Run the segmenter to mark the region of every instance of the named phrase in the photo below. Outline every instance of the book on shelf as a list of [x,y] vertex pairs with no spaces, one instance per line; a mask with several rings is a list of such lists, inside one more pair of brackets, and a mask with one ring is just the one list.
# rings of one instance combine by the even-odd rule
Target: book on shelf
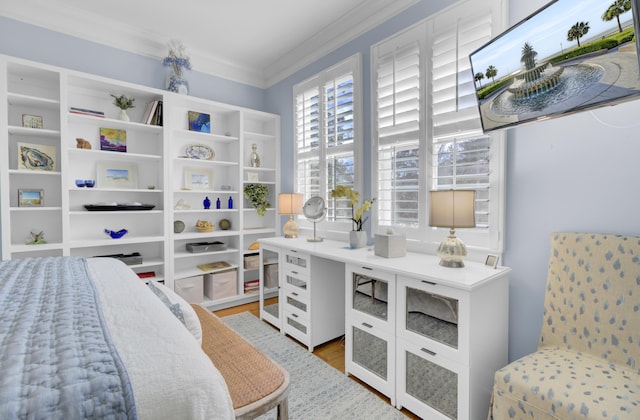
[[104,112],[89,109],[73,107],[69,108],[70,113],[93,116],[101,118],[105,118]]
[[162,112],[163,106],[162,101],[156,100],[151,102],[151,107],[147,110],[149,111],[148,116],[145,111],[145,117],[146,117],[143,121],[145,124],[163,126],[162,116]]
[[201,264],[197,266],[200,269],[204,271],[208,271],[219,270],[221,269],[230,267],[231,265],[225,261],[217,261],[211,263]]
[[152,116],[154,112],[158,101],[153,100],[155,101],[152,101],[148,102],[143,115],[141,122],[145,124],[149,124]]

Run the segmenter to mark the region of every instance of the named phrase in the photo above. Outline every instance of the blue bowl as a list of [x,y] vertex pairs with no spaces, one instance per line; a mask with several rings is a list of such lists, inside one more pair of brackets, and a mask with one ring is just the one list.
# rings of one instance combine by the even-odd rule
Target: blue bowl
[[93,180],[84,180],[85,186],[89,188],[90,188],[94,187],[95,183],[95,181]]
[[76,180],[75,181],[75,185],[78,187],[84,187],[86,186],[86,182],[87,181],[78,179]]
[[122,229],[118,231],[113,231],[108,229],[104,229],[105,234],[106,234],[112,238],[114,239],[118,239],[122,237],[129,232],[125,229]]

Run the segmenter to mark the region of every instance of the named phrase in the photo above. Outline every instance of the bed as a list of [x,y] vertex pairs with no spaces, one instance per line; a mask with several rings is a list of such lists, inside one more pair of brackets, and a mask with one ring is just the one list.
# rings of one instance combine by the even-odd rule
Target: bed
[[[47,257],[4,261],[0,263],[0,418],[63,418],[226,419],[235,417],[227,387],[221,375],[201,348],[200,343],[192,330],[167,307],[176,308],[174,302],[164,302],[122,262],[109,258]],[[89,279],[69,286],[69,279],[85,276]],[[92,296],[98,309],[95,313],[88,309]],[[98,323],[104,330],[96,330]],[[104,335],[105,343],[99,342]]]

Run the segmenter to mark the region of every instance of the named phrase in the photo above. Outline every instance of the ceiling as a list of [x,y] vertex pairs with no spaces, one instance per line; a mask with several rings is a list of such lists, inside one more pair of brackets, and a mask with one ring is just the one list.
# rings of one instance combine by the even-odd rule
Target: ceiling
[[169,41],[176,40],[184,45],[194,70],[216,75],[232,80],[264,88],[270,86],[419,1],[413,0],[186,0],[170,3],[164,0],[1,0],[0,15],[10,18],[128,51],[160,59],[165,55]]

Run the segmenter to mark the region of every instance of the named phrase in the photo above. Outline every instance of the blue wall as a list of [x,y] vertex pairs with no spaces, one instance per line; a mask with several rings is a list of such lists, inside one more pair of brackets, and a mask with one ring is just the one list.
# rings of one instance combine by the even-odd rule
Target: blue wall
[[[635,185],[640,178],[640,166],[637,162],[640,151],[640,123],[636,122],[640,109],[638,101],[515,128],[508,130],[506,228],[504,264],[512,268],[510,292],[510,360],[535,350],[540,330],[549,251],[549,234],[558,230],[640,235],[640,196]],[[417,5],[265,91],[194,72],[189,76],[192,95],[280,114],[282,118],[282,191],[292,190],[293,172],[293,123],[292,86],[297,83],[357,52],[361,52],[364,73],[363,94],[365,109],[365,162],[371,161],[370,132],[370,58],[369,49],[371,45],[420,20],[452,2],[424,0]],[[0,53],[160,88],[164,86],[164,71],[157,61],[5,19],[0,17]],[[510,23],[514,24],[545,4],[545,0],[510,0]],[[368,163],[364,169],[365,176],[372,172]],[[371,188],[368,182],[364,194]]]
[[[0,16],[0,54],[12,56],[142,85],[161,89],[165,87],[166,68],[162,66],[159,60],[131,53],[84,40],[13,20]],[[194,71],[188,71],[187,77],[189,82],[191,95],[238,106],[262,110],[264,108],[265,90]]]

